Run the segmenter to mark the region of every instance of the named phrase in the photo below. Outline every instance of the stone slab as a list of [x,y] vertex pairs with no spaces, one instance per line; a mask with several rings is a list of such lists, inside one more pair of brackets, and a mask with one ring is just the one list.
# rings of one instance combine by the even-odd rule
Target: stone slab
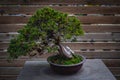
[[23,69],[17,79],[18,80],[116,80],[115,78],[109,70],[100,59],[87,59],[83,66],[81,70],[79,70],[79,72],[73,75],[62,75],[56,74],[53,72],[52,71],[50,68],[49,63],[48,65],[47,61],[26,61],[26,62]]

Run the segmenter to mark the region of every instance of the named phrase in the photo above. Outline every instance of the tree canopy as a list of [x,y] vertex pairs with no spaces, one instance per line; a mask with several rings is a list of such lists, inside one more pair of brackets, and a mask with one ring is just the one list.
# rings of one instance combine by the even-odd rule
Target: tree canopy
[[[54,48],[53,45],[55,46],[55,50],[57,47],[54,45],[58,45],[55,43],[61,42],[63,40],[72,38],[72,36],[76,36],[83,35],[84,32],[83,31],[81,27],[81,23],[79,19],[76,18],[78,17],[72,16],[67,15],[69,14],[63,13],[61,12],[48,7],[43,8],[39,9],[38,9],[32,17],[30,17],[28,23],[20,30],[17,32],[19,33],[18,36],[11,40],[8,50],[9,56],[11,58],[18,58],[19,56],[26,55],[31,51],[35,49],[41,48],[38,50],[41,51],[45,49],[49,51]],[[52,47],[51,45],[52,42]],[[58,39],[59,37],[59,41]],[[38,42],[40,43],[37,43]]]

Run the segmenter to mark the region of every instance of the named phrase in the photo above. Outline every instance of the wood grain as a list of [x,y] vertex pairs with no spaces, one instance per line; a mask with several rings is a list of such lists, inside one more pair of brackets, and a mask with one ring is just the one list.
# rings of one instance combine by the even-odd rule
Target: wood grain
[[84,31],[85,29],[85,32],[91,33],[89,32],[95,33],[99,33],[112,32],[120,32],[120,26],[118,25],[82,25]]
[[115,4],[113,5],[118,4],[116,5],[120,4],[120,1],[118,0],[66,0],[68,1],[64,0],[26,0],[26,2],[25,2],[22,0],[17,0],[19,1],[13,0],[0,0],[0,4],[30,4],[28,5],[33,4],[38,4],[42,5],[47,4],[92,4],[96,5],[107,4],[111,5],[112,3],[112,5]]
[[[120,32],[120,26],[118,25],[113,25],[115,24],[111,25],[82,25],[83,30],[86,32],[98,33],[111,32]],[[20,29],[22,29],[25,24],[0,24],[0,32],[4,33],[5,31],[5,33],[10,32],[16,32]]]
[[64,43],[64,45],[66,45],[70,47],[72,47],[70,48],[74,50],[87,49],[119,49],[120,47],[120,43],[108,42],[110,43],[102,42],[94,42],[96,43],[92,42],[94,43],[88,42],[80,42],[82,43],[79,42],[71,43],[67,42],[69,43]]
[[22,69],[22,67],[0,67],[0,75],[18,75]]
[[11,32],[16,32],[21,29],[22,29],[25,24],[0,24],[0,32],[4,33]]
[[[0,66],[3,67],[23,67],[24,63],[25,63],[26,59],[20,59],[14,60],[14,61],[10,63],[5,60],[7,59],[1,59],[0,62]],[[102,59],[106,66],[109,67],[120,67],[120,59]]]
[[102,59],[106,66],[109,67],[120,67],[120,59]]
[[18,75],[0,75],[0,80],[16,80]]
[[[88,59],[119,59],[120,57],[120,51],[75,51],[76,54],[79,54],[83,55]],[[46,54],[34,56],[34,58],[41,58],[45,59],[51,55],[56,54],[54,53],[49,53],[47,54]],[[7,59],[8,54],[6,53],[8,52],[2,51],[0,53],[0,59]],[[23,57],[19,57],[19,59],[30,59],[30,57],[28,56],[21,56]]]
[[[88,49],[120,49],[120,42],[115,43],[117,42],[107,42],[109,43],[103,42],[71,42],[73,43],[69,42],[65,42],[67,43],[63,43],[63,44],[68,46],[72,48],[71,49],[75,50]],[[7,49],[9,44],[8,42],[0,42],[0,49]]]
[[118,80],[120,79],[120,67],[108,67],[109,69],[116,78]]
[[[82,22],[80,23],[87,24],[119,24],[120,22],[120,16],[78,16],[78,19]],[[27,23],[29,18],[28,16],[0,16],[0,24],[12,24],[15,23],[13,24],[23,23]]]
[[[101,41],[102,42],[103,41],[107,41],[120,40],[119,36],[120,34],[120,33],[112,33],[114,34],[110,33],[86,33],[82,36],[78,36],[77,38],[77,41],[80,42],[89,41],[87,42],[92,41],[94,42],[95,40],[96,42]],[[8,42],[12,39],[16,37],[18,34],[19,33],[8,34],[10,33],[0,33],[0,41],[3,42]],[[70,39],[67,41],[69,42],[72,40]]]
[[[48,6],[56,10],[67,13],[72,14],[120,14],[120,8],[119,10],[120,7],[119,6],[115,7],[107,7],[93,6],[81,7],[77,6],[79,7],[67,6],[52,6],[54,7]],[[36,10],[47,6],[43,6],[39,5],[41,6],[0,6],[0,9],[3,10],[4,10],[4,14],[26,14],[33,15],[31,14],[35,13]]]
[[0,59],[0,67],[23,67],[26,60],[27,59],[18,59],[11,62],[8,62],[7,59]]

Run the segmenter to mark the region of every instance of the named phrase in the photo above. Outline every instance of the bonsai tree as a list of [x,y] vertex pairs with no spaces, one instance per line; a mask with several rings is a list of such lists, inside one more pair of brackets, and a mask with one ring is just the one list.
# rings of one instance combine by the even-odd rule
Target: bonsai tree
[[9,57],[10,59],[14,59],[20,57],[18,56],[28,55],[33,56],[37,54],[32,51],[37,51],[40,55],[46,52],[47,50],[47,53],[52,52],[53,52],[57,51],[58,55],[67,59],[70,59],[74,57],[74,52],[67,46],[63,46],[63,44],[61,42],[76,36],[83,35],[83,30],[82,30],[80,21],[74,16],[69,16],[68,14],[60,12],[48,7],[44,7],[46,8],[38,9],[35,14],[31,17],[30,18],[27,24],[20,30],[17,32],[19,33],[18,36],[11,40],[10,44],[7,51],[8,51]]

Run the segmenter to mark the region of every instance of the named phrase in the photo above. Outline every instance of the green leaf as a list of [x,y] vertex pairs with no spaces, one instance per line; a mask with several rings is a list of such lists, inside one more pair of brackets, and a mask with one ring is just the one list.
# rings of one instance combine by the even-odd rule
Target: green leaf
[[[17,32],[20,34],[10,41],[10,44],[8,48],[9,57],[14,58],[18,58],[19,56],[26,55],[30,51],[37,45],[37,49],[38,48],[42,46],[43,47],[47,47],[48,52],[54,51],[55,50],[59,50],[56,48],[52,48],[49,46],[48,45],[52,40],[53,44],[57,46],[60,41],[63,41],[62,38],[67,39],[73,38],[71,37],[74,36],[79,36],[83,34],[84,32],[82,28],[81,27],[81,23],[79,19],[76,18],[78,17],[72,16],[68,16],[68,14],[58,11],[48,7],[44,7],[44,8],[39,9],[34,13],[32,17],[29,18],[28,22],[24,27]],[[41,42],[40,43],[39,45],[36,44],[37,41]],[[60,38],[60,39],[57,38],[61,37]],[[45,44],[43,43],[46,42]],[[44,49],[46,48],[41,48]]]

